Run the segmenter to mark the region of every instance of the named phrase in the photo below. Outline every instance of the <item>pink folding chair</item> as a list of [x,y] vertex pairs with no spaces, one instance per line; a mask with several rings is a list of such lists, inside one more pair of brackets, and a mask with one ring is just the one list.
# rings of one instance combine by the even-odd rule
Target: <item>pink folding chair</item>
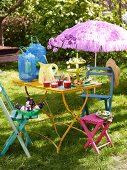
[[[81,118],[80,121],[81,124],[88,138],[88,140],[84,146],[85,149],[90,146],[92,146],[95,151],[99,154],[99,149],[107,145],[113,145],[111,140],[108,134],[107,130],[111,122],[109,121],[104,120],[96,116],[96,114],[89,114],[91,115],[87,115]],[[101,141],[102,137],[106,137],[107,141],[108,142],[102,145],[98,146],[96,145]],[[89,130],[87,124],[91,124],[95,125],[95,126],[92,132]],[[100,133],[96,140],[94,140],[94,138],[96,134],[96,132],[100,129],[101,129],[100,132]]]

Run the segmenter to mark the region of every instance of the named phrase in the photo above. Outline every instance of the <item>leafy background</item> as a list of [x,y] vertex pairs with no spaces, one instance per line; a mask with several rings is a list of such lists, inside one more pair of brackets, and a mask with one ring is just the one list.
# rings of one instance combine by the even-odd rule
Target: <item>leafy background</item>
[[[47,45],[49,38],[54,37],[59,34],[64,30],[74,25],[79,22],[84,22],[91,19],[95,19],[102,20],[117,24],[125,28],[126,26],[121,19],[121,15],[125,13],[126,5],[126,0],[121,1],[117,2],[117,0],[109,0],[111,1],[103,0],[99,0],[101,1],[95,0],[91,1],[83,0],[85,1],[79,0],[46,0],[48,1],[42,0],[24,0],[23,5],[18,8],[15,13],[13,13],[6,18],[3,23],[4,37],[4,42],[6,46],[27,46],[31,43],[30,36],[37,36],[41,44],[47,47]],[[70,56],[74,56],[71,50],[61,50],[57,53],[53,53],[52,51],[47,51],[47,57],[49,62],[53,60],[56,61],[68,59]],[[126,52],[118,52],[116,53],[111,53],[99,54],[98,60],[98,64],[103,64],[110,56],[114,58],[117,62],[121,63],[121,55],[124,61],[125,55],[126,57]],[[5,1],[7,0],[2,0],[0,3],[0,14],[5,16],[7,8],[15,2],[14,0]],[[93,58],[94,54],[82,52],[80,54],[83,58],[87,58],[88,64]],[[103,55],[103,62],[101,59]],[[110,13],[105,13],[108,11]]]

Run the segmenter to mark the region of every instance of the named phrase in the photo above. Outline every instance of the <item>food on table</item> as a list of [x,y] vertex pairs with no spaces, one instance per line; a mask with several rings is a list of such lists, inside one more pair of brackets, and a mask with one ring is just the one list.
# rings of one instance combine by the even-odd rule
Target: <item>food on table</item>
[[83,81],[81,80],[75,79],[73,82],[74,85],[79,85],[83,84]]
[[78,58],[73,57],[74,58],[70,58],[69,61],[66,62],[66,64],[70,64],[77,63],[77,64],[80,63],[87,63],[85,62],[87,61],[80,57]]

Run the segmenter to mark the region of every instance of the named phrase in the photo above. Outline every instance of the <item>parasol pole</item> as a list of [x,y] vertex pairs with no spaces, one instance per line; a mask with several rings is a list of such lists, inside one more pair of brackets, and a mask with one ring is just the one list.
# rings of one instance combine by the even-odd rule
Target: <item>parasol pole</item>
[[[97,53],[95,53],[95,68],[97,64]],[[94,80],[96,83],[96,75],[94,75]],[[96,88],[94,88],[94,95],[96,92]]]
[[97,57],[97,53],[95,53],[95,66],[96,68],[96,63]]
[[76,58],[78,58],[78,51],[76,51]]
[[[79,77],[79,64],[77,62],[76,67],[76,76],[77,80],[81,79]],[[76,58],[78,58],[78,51],[76,51]]]

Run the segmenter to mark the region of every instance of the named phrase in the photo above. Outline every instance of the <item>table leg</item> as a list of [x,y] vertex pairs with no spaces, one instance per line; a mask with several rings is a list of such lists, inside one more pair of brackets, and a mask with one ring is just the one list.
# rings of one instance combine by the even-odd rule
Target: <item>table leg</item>
[[70,110],[65,98],[65,94],[63,92],[62,95],[63,102],[65,106],[65,107],[70,114],[74,117],[75,117],[75,114]]
[[[30,95],[28,91],[27,86],[25,86],[25,91],[28,97],[30,97]],[[47,94],[47,91],[45,91],[45,93],[41,100],[42,103],[45,99]]]
[[53,114],[51,112],[49,113],[43,109],[43,111],[51,120],[53,124],[54,128],[55,131],[58,136],[59,137],[60,137],[59,132],[58,134],[57,128],[55,123]]
[[[60,149],[61,146],[63,141],[67,134],[70,130],[75,122],[78,120],[79,121],[78,119],[81,114],[84,107],[87,101],[88,97],[88,90],[86,90],[86,99],[85,99],[83,104],[77,114],[78,115],[74,115],[74,113],[72,114],[74,117],[73,121],[71,123],[64,133],[60,140],[59,144],[57,148],[57,153],[59,153]],[[65,98],[65,94],[63,93],[62,92],[63,102],[67,110],[70,112],[70,110]]]
[[[44,102],[47,106],[50,113],[49,113],[43,109],[44,114],[46,114],[51,120],[53,124],[54,128],[55,131],[58,136],[59,137],[60,137],[59,132],[58,134],[57,128],[55,123],[53,114],[52,113],[48,104],[45,99],[47,94],[47,90],[41,100],[41,102]],[[28,92],[27,88],[25,85],[25,90],[27,95],[30,96]]]
[[27,86],[25,86],[25,91],[28,97],[29,95],[30,97],[28,90],[27,91]]

